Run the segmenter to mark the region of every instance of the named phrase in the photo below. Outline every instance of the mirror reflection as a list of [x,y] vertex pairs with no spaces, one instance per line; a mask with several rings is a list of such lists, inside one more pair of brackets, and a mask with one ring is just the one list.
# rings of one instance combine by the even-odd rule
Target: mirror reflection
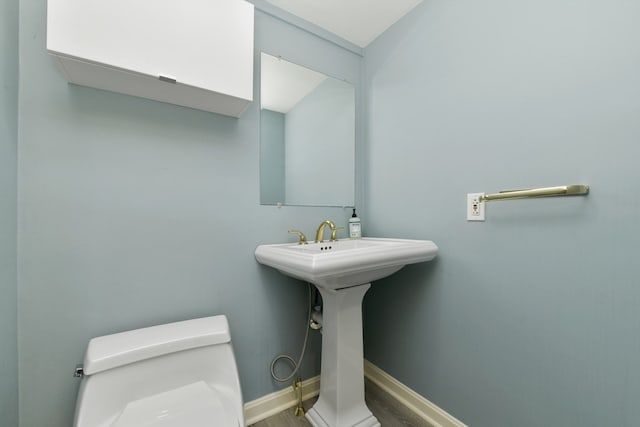
[[276,57],[261,53],[261,127],[260,179],[261,205],[353,206],[355,182],[355,91],[353,85]]

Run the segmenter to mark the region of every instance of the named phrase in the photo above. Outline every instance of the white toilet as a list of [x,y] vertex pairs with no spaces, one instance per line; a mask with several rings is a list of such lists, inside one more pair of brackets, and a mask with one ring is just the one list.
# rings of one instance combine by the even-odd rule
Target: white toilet
[[74,423],[74,427],[245,427],[241,389],[226,316],[221,315],[157,326],[94,338],[89,343],[84,361],[83,376],[77,400]]

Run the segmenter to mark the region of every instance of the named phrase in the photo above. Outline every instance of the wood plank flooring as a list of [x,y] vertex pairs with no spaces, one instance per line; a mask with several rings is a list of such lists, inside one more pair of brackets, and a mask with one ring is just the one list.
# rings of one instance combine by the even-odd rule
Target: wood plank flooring
[[[365,400],[368,407],[381,424],[382,427],[400,427],[404,426],[415,427],[433,427],[427,422],[402,405],[391,396],[369,380],[365,379]],[[296,417],[293,412],[294,408],[290,408],[280,413],[251,425],[250,427],[308,427],[312,425],[303,417]],[[314,404],[317,397],[303,402],[303,407],[307,410]]]

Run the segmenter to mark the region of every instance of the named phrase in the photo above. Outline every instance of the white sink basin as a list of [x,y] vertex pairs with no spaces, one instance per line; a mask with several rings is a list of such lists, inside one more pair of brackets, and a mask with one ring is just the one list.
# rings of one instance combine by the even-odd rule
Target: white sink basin
[[255,257],[259,263],[275,268],[284,274],[329,289],[339,289],[368,283],[388,276],[396,272],[406,265],[432,260],[436,255],[439,249],[432,241],[382,238],[364,238],[355,240],[346,239],[333,242],[314,243],[301,245],[291,243],[281,244],[259,245],[255,251]]

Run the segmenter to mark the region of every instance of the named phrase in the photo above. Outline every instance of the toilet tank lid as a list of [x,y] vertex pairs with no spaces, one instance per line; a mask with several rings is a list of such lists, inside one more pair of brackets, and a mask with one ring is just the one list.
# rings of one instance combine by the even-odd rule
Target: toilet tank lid
[[84,361],[84,373],[88,375],[158,356],[194,348],[231,342],[228,323],[226,315],[215,316],[178,322],[139,329],[93,338],[89,342]]

